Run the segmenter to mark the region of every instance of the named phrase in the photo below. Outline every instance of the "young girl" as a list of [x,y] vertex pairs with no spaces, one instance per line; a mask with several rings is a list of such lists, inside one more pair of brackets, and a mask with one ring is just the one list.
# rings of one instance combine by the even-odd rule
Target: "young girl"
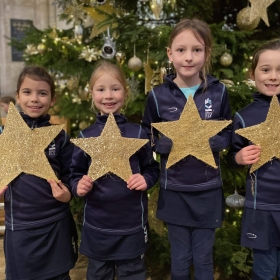
[[[190,279],[190,268],[193,262],[195,279],[200,280],[213,280],[213,273],[212,248],[214,243],[215,229],[221,226],[223,217],[223,200],[222,181],[219,168],[215,169],[191,156],[185,158],[166,170],[166,162],[172,146],[171,140],[159,134],[154,128],[151,134],[151,123],[179,120],[181,114],[189,96],[193,95],[201,120],[219,120],[224,119],[229,120],[231,116],[227,91],[224,85],[213,77],[206,75],[210,64],[211,44],[211,31],[205,22],[195,19],[184,19],[176,25],[170,35],[170,41],[167,53],[169,60],[173,63],[176,73],[167,75],[164,83],[153,90],[149,93],[143,119],[143,125],[152,140],[154,150],[161,155],[161,176],[160,181],[161,187],[158,202],[157,217],[167,223],[171,248],[171,280],[177,280]],[[226,129],[209,140],[217,166],[219,166],[219,152],[226,148],[230,142],[230,130]]]
[[[87,174],[92,159],[79,148],[75,146],[71,166],[71,186],[74,194],[85,199],[84,217],[81,240],[80,252],[89,258],[87,273],[87,280],[113,280],[115,276],[115,266],[117,271],[118,280],[145,280],[144,254],[147,246],[147,189],[151,188],[157,181],[159,172],[158,165],[153,159],[150,143],[145,145],[129,159],[133,174],[126,182],[113,174],[105,175],[93,182]],[[99,137],[106,123],[109,113],[113,113],[118,126],[123,137],[147,139],[147,135],[140,125],[127,123],[125,116],[120,113],[126,101],[128,92],[125,77],[120,68],[113,64],[103,61],[97,67],[91,76],[90,87],[94,106],[100,111],[94,124],[80,133],[80,137]]]
[[[69,206],[71,194],[68,188],[70,174],[69,169],[73,148],[66,133],[62,130],[45,151],[48,160],[61,183],[57,183],[53,180],[48,181],[33,175],[22,173],[11,182],[7,188],[2,188],[1,193],[5,190],[5,225],[4,248],[6,264],[6,279],[30,279],[43,280],[48,279],[63,280],[70,279],[69,270],[74,266],[77,256],[72,244],[73,240],[77,236],[76,229]],[[30,128],[39,128],[45,126],[50,126],[48,111],[55,101],[55,87],[53,79],[43,68],[35,66],[26,66],[18,78],[16,98],[22,109],[21,115],[23,119]]]
[[[280,200],[279,192],[280,180],[279,172],[280,168],[280,162],[278,158],[274,158],[249,175],[247,175],[245,207],[243,214],[241,241],[242,246],[253,248],[253,273],[252,280],[259,280],[263,279],[268,280],[274,279],[275,274],[280,280]],[[236,114],[233,120],[232,145],[229,151],[228,158],[231,165],[236,168],[256,163],[260,158],[262,147],[253,144],[246,139],[234,132],[235,130],[256,125],[265,122],[269,108],[272,96],[277,95],[279,101],[280,87],[280,39],[265,43],[254,52],[251,68],[251,77],[255,82],[258,92],[253,94],[254,101]],[[252,186],[254,187],[253,193]]]

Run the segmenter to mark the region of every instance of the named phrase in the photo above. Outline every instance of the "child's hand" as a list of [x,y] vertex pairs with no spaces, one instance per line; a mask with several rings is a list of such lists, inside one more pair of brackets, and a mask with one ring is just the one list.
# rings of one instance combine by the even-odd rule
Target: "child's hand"
[[8,186],[4,186],[0,191],[0,196],[2,196],[8,188]]
[[261,147],[259,146],[254,145],[250,145],[243,148],[235,155],[235,159],[238,164],[243,165],[250,165],[255,163],[260,159]]
[[61,202],[69,202],[71,198],[71,196],[70,192],[66,186],[63,183],[59,182],[57,183],[55,180],[51,179],[53,180],[48,180],[49,184],[50,183],[52,191],[52,193],[55,199]]
[[147,184],[144,177],[141,174],[137,173],[138,174],[134,174],[128,179],[127,183],[127,187],[131,190],[136,189],[134,190],[138,190],[145,191],[147,188]]
[[91,190],[93,186],[93,182],[91,178],[89,176],[85,175],[84,175],[80,181],[78,182],[77,189],[77,194],[80,196],[84,196]]

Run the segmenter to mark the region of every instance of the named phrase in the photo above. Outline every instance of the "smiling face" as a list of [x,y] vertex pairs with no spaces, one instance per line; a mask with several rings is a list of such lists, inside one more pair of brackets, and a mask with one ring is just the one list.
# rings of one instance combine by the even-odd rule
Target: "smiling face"
[[171,47],[167,49],[167,54],[170,61],[173,62],[174,67],[176,70],[177,75],[174,81],[179,87],[191,87],[199,84],[201,81],[199,74],[202,69],[204,65],[206,56],[205,53],[205,48],[203,40],[201,38],[197,38],[192,30],[188,29],[185,29],[176,36],[173,41]]
[[20,88],[17,94],[17,101],[21,108],[24,113],[33,118],[37,118],[43,116],[47,114],[49,109],[55,102],[55,98],[51,96],[51,91],[50,86],[47,82],[43,81],[34,80],[26,76],[21,84]]
[[260,53],[256,67],[251,74],[251,79],[255,81],[258,91],[263,94],[267,96],[271,96],[280,94],[280,49],[276,50],[266,50]]
[[101,115],[112,113],[116,113],[119,114],[123,106],[124,106],[126,93],[124,87],[118,79],[106,72],[101,72],[99,76],[96,80],[92,88],[92,94],[93,102],[96,108],[100,111]]

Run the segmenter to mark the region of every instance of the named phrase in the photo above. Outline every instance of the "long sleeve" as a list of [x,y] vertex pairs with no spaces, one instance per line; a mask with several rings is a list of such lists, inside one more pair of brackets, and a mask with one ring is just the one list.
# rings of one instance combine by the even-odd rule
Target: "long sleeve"
[[[155,185],[158,180],[159,176],[159,163],[153,159],[153,154],[150,143],[148,143],[140,149],[139,154],[139,160],[141,171],[142,174],[146,181],[147,185],[147,189],[151,188]],[[142,128],[141,130],[141,134],[140,138],[143,139],[148,139],[148,137],[146,133]]]

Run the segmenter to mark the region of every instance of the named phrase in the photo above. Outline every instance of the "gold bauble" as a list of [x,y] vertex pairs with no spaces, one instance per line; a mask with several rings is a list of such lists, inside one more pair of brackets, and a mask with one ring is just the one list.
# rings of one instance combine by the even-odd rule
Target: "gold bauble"
[[126,58],[125,53],[121,52],[123,51],[118,51],[115,55],[115,57],[118,63],[121,65],[124,63]]
[[128,68],[133,71],[136,72],[140,70],[142,66],[142,62],[140,58],[139,58],[134,55],[133,57],[129,59],[128,64]]
[[79,129],[82,130],[83,130],[89,126],[89,124],[85,121],[81,121],[79,124]]
[[41,43],[37,46],[37,49],[38,53],[43,54],[47,51],[47,46],[45,44]]
[[233,59],[231,55],[228,53],[226,52],[220,57],[220,61],[221,65],[226,66],[228,66],[232,63]]
[[251,7],[247,7],[243,9],[237,14],[236,22],[237,26],[240,30],[245,30],[250,31],[255,29],[258,25],[260,21],[260,17],[258,17],[251,21],[250,19]]

